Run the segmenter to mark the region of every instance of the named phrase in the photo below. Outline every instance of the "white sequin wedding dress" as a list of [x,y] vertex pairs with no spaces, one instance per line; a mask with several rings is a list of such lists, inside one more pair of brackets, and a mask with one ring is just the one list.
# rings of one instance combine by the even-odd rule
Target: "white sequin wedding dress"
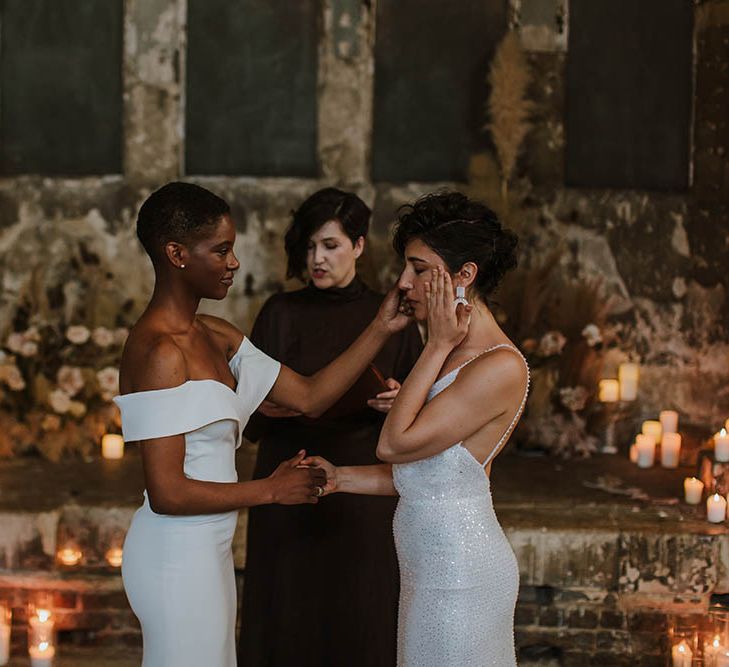
[[[460,442],[434,456],[410,463],[393,465],[393,480],[400,497],[394,520],[394,532],[401,573],[401,588],[398,628],[398,667],[511,667],[516,665],[513,630],[514,614],[519,582],[517,561],[494,512],[489,481],[485,468],[511,434],[525,406],[528,384],[521,405],[511,424],[483,465]],[[429,401],[456,380],[458,372],[471,360],[434,383],[428,397]],[[506,347],[523,358],[516,348],[503,344],[485,350],[482,355]]]

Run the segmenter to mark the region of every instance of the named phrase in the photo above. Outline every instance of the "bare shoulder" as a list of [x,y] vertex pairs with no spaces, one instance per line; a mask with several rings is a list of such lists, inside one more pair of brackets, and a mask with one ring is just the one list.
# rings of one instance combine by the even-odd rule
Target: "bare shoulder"
[[203,324],[215,335],[224,341],[229,356],[237,351],[245,336],[238,328],[226,320],[216,316],[204,314],[198,314],[197,319]]
[[513,350],[505,348],[499,348],[481,356],[465,367],[459,375],[459,380],[463,380],[463,384],[468,384],[470,389],[487,389],[491,392],[501,393],[516,389],[522,390],[527,380],[528,372],[527,367],[522,357]]
[[184,355],[171,336],[149,332],[133,332],[127,341],[122,358],[120,373],[120,387],[122,394],[141,391],[145,391],[175,387],[185,382],[187,378],[187,367]]

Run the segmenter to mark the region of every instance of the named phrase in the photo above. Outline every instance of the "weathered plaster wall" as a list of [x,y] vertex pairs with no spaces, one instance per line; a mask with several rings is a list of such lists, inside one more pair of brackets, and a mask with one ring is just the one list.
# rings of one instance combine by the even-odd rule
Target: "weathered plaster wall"
[[[290,210],[308,194],[323,185],[338,184],[354,189],[375,208],[375,220],[364,272],[374,283],[387,284],[398,268],[388,248],[387,231],[396,206],[449,183],[374,184],[369,180],[372,121],[374,2],[324,0],[319,71],[319,179],[191,177],[184,169],[185,0],[127,0],[125,7],[124,90],[124,174],[66,180],[32,176],[0,180],[0,335],[7,333],[23,299],[50,318],[62,316],[91,324],[125,324],[141,310],[151,290],[151,269],[134,238],[133,224],[138,207],[150,191],[172,178],[184,178],[210,187],[231,201],[239,229],[237,248],[243,268],[226,302],[205,305],[247,329],[265,297],[284,285],[284,260],[280,241]],[[615,297],[614,312],[624,353],[636,355],[644,366],[642,388],[645,409],[650,412],[671,403],[695,423],[716,423],[729,415],[729,326],[727,258],[729,184],[727,111],[729,103],[729,1],[709,0],[695,3],[695,107],[693,184],[687,193],[575,190],[563,186],[565,32],[560,30],[568,7],[564,1],[511,0],[533,71],[534,129],[528,137],[514,190],[527,261],[565,239],[564,270],[577,277],[601,277],[608,292]]]

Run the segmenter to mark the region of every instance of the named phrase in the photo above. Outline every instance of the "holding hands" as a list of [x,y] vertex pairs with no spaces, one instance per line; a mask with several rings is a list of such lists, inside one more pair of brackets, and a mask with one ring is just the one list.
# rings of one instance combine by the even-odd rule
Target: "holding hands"
[[268,478],[272,485],[273,502],[286,505],[306,503],[311,504],[316,504],[319,497],[325,495],[325,490],[328,484],[326,468],[322,467],[313,467],[302,462],[319,457],[310,457],[306,459],[306,452],[302,449],[293,458],[283,461]]
[[425,283],[425,292],[428,311],[427,318],[428,344],[451,349],[460,344],[468,332],[470,317],[473,307],[460,303],[454,308],[455,293],[450,275],[441,267],[432,270],[431,281]]

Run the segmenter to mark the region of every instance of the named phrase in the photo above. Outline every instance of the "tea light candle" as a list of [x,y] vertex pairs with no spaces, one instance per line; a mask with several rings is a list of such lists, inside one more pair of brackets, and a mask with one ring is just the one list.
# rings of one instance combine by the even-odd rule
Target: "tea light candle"
[[674,433],[678,432],[678,412],[671,410],[662,410],[659,415],[659,419],[663,433]]
[[638,364],[632,363],[624,363],[619,365],[618,375],[620,390],[620,399],[624,401],[631,401],[637,398],[639,374],[639,368]]
[[726,429],[723,427],[719,433],[715,434],[714,438],[715,460],[719,462],[725,462],[729,461],[729,436]]
[[116,547],[111,548],[106,552],[105,557],[109,565],[113,567],[120,567],[122,564],[123,552],[122,548]]
[[691,662],[693,657],[693,653],[687,641],[682,639],[680,642],[672,647],[672,667],[691,667]]
[[0,603],[0,666],[4,666],[8,664],[10,656],[11,619],[11,613],[10,608]]
[[679,464],[680,452],[682,438],[680,434],[672,432],[668,432],[663,434],[661,445],[661,465],[666,468],[677,468]]
[[718,523],[725,521],[726,513],[727,500],[722,496],[715,493],[707,499],[707,518],[709,522]]
[[637,444],[633,443],[630,448],[629,453],[629,457],[631,462],[633,463],[637,463],[638,461],[638,453]]
[[661,422],[653,420],[648,420],[643,422],[642,427],[642,433],[648,435],[653,435],[656,443],[660,443],[662,435],[662,429]]
[[124,441],[122,436],[117,434],[106,434],[102,437],[102,441],[101,445],[103,458],[110,459],[122,459],[124,452]]
[[637,460],[638,467],[643,468],[648,468],[654,466],[655,456],[655,439],[653,435],[645,434],[639,434],[636,438]]
[[55,655],[55,647],[51,644],[47,642],[42,642],[35,646],[31,645],[29,648],[30,663],[31,667],[53,667],[53,659]]
[[684,483],[685,503],[695,505],[700,504],[704,487],[704,483],[700,480],[694,477],[688,477],[684,479]]
[[57,555],[58,559],[63,565],[71,567],[79,564],[82,558],[82,552],[78,548],[72,547],[67,547],[60,550]]
[[611,402],[617,402],[619,399],[619,382],[615,379],[604,379],[599,381],[598,389],[599,400],[606,403]]

